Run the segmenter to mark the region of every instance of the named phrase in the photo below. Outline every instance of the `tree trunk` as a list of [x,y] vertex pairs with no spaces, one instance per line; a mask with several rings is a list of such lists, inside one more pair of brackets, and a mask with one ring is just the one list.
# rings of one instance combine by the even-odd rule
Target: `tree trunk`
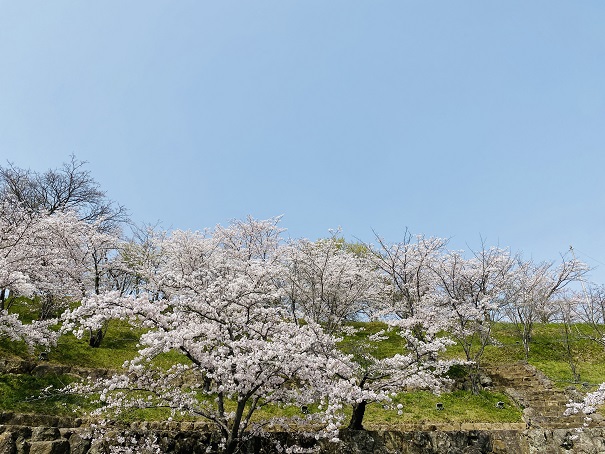
[[480,365],[477,360],[476,362],[468,367],[468,379],[470,383],[470,390],[473,395],[477,395],[481,391],[480,376]]
[[212,380],[212,379],[206,376],[205,376],[203,380],[203,391],[205,392],[209,392],[211,388]]
[[297,326],[299,326],[299,322],[296,313],[296,302],[293,300],[292,299],[291,306],[291,310],[294,322]]
[[525,337],[523,340],[524,353],[526,362],[529,358],[529,348],[530,350],[529,342]]
[[235,439],[230,439],[226,444],[224,450],[224,454],[232,454],[236,452],[239,446],[239,440]]
[[6,289],[2,289],[0,293],[0,310],[4,310],[4,304],[6,297]]
[[365,430],[362,424],[364,416],[367,403],[364,399],[360,403],[353,404],[353,411],[350,422],[347,429],[354,430]]
[[578,370],[578,362],[575,357],[573,350],[572,341],[572,329],[570,325],[566,319],[563,323],[564,331],[564,336],[565,348],[567,360],[571,370],[574,383],[579,383],[581,378],[580,374]]
[[532,339],[532,325],[534,324],[528,321],[524,323],[522,337],[523,344],[524,348],[525,358],[527,360],[529,359],[530,345],[530,343]]
[[238,451],[240,440],[240,435],[239,431],[241,422],[245,408],[246,403],[248,399],[238,400],[238,405],[236,410],[232,424],[232,427],[226,442],[226,445],[224,450],[224,454],[232,454]]
[[42,297],[42,303],[40,311],[39,320],[47,320],[51,318],[54,314],[55,307],[54,306],[53,295],[47,294]]
[[95,331],[90,330],[89,345],[90,347],[97,348],[99,347],[104,337],[104,332],[103,328],[100,328]]

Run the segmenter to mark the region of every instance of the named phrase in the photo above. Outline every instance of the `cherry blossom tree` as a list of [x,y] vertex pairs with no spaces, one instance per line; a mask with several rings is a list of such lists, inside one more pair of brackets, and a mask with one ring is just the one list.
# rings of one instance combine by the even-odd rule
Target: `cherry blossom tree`
[[[3,332],[13,339],[20,338],[30,343],[52,344],[56,336],[49,328],[56,321],[54,317],[59,315],[70,302],[79,300],[82,296],[100,289],[102,269],[107,266],[108,251],[115,247],[115,236],[100,230],[97,224],[91,224],[78,219],[74,213],[66,212],[45,213],[32,211],[21,203],[9,198],[0,203],[0,308],[3,312],[4,326]],[[10,304],[17,296],[26,297],[18,300],[32,311],[37,310],[42,321],[24,325],[15,314],[9,314]]]
[[[267,405],[298,405],[324,401],[323,411],[308,418],[320,416],[326,433],[333,436],[337,428],[342,396],[350,395],[351,384],[338,378],[351,366],[346,356],[337,353],[336,340],[311,321],[303,325],[296,323],[281,303],[284,293],[279,284],[283,266],[280,254],[277,220],[259,221],[250,219],[206,232],[175,232],[161,239],[161,260],[158,273],[149,279],[155,289],[137,296],[121,296],[116,292],[85,297],[70,327],[76,331],[95,327],[109,318],[122,318],[148,328],[140,341],[139,356],[127,364],[128,373],[91,384],[73,387],[78,392],[101,390],[101,399],[106,405],[100,411],[121,411],[125,408],[159,406],[204,417],[213,422],[222,435],[225,453],[234,452],[252,428],[252,416],[261,407]],[[154,359],[168,351],[178,352],[184,359],[167,370],[154,366]],[[158,300],[156,291],[157,287],[163,289]]]
[[[128,278],[128,274],[123,269],[119,254],[123,242],[120,228],[106,226],[102,229],[100,223],[96,222],[92,224],[87,224],[81,239],[81,248],[79,252],[82,259],[83,272],[81,276],[81,287],[83,296],[95,294],[99,295],[105,292],[116,290],[120,294],[125,294]],[[89,330],[89,345],[94,348],[99,347],[108,329],[108,323],[104,323],[97,330]]]
[[330,333],[339,329],[344,321],[353,319],[362,313],[369,314],[384,293],[381,276],[372,264],[367,254],[356,254],[346,247],[346,243],[335,235],[313,242],[306,239],[292,241],[287,248],[287,272],[284,285],[287,295],[287,301],[294,318],[301,318],[319,323]]
[[162,255],[161,246],[167,234],[156,225],[144,225],[142,226],[133,226],[131,238],[121,243],[111,271],[112,276],[117,282],[113,285],[123,294],[138,294],[144,292],[159,292],[156,284],[158,280],[157,276],[162,262]]
[[277,258],[283,241],[280,235],[286,230],[278,225],[281,220],[281,216],[279,216],[264,220],[258,220],[249,216],[244,220],[233,219],[229,226],[216,226],[214,236],[219,242],[221,246],[231,254],[236,256],[241,260],[255,260],[265,262],[272,262]]
[[[2,250],[4,254],[4,269],[12,274],[12,278],[4,279],[5,285],[0,284],[0,309],[3,309],[9,295],[29,294],[31,307],[39,304],[39,317],[43,320],[58,316],[69,303],[91,292],[100,293],[104,277],[108,276],[110,258],[114,253],[119,232],[119,224],[127,220],[124,208],[110,201],[85,167],[86,163],[73,157],[59,169],[52,169],[42,173],[19,168],[12,164],[0,168],[0,199],[2,203]],[[27,293],[14,288],[17,278],[28,285]]]
[[580,291],[569,292],[566,301],[568,306],[573,313],[577,321],[585,325],[576,325],[576,330],[580,333],[581,337],[589,339],[605,348],[605,286],[593,284],[587,286]]
[[78,300],[85,294],[86,254],[84,242],[89,226],[84,222],[80,221],[71,213],[56,213],[52,215],[43,216],[41,228],[37,233],[38,237],[34,239],[37,245],[37,259],[31,269],[30,274],[31,281],[35,287],[35,294],[40,302],[39,316],[42,320],[55,317],[72,301]]
[[572,379],[574,383],[579,383],[581,379],[579,367],[580,357],[580,350],[578,342],[582,337],[581,331],[579,328],[579,319],[576,314],[576,308],[573,298],[566,294],[562,298],[558,298],[554,303],[558,308],[558,323],[562,336],[562,342],[564,349],[566,359],[572,374]]
[[20,321],[17,315],[9,313],[10,300],[17,296],[33,296],[37,289],[32,277],[38,264],[41,259],[40,254],[47,219],[27,212],[19,203],[13,200],[2,200],[0,204],[0,337],[7,337],[13,340],[24,340],[31,349],[36,345],[51,346],[56,340],[56,335],[49,327],[54,321],[36,322],[25,324]]
[[562,257],[561,263],[556,267],[553,261],[536,264],[532,260],[526,261],[518,258],[514,271],[506,286],[505,293],[505,303],[503,307],[503,311],[514,327],[522,341],[524,348],[525,357],[529,358],[530,345],[534,324],[539,320],[546,318],[544,314],[551,314],[559,311],[559,305],[554,301],[563,299],[562,293],[569,284],[580,279],[588,272],[589,268],[583,263],[574,259],[566,259]]
[[20,168],[11,163],[0,168],[0,199],[15,199],[26,211],[51,215],[60,212],[66,212],[77,213],[77,219],[92,223],[96,222],[105,227],[112,228],[128,219],[125,208],[109,200],[99,184],[85,167],[86,162],[78,160],[73,154],[70,160],[57,169],[50,169],[42,173],[27,169]]
[[[586,291],[578,292],[573,292],[569,297],[569,306],[574,309],[575,316],[587,327],[576,326],[576,331],[581,337],[589,339],[595,342],[599,345],[605,347],[605,332],[603,328],[605,312],[605,286],[593,285],[588,285]],[[567,406],[566,414],[575,414],[581,412],[586,414],[588,423],[591,419],[590,415],[596,412],[605,402],[605,383],[601,383],[595,391],[586,394],[581,402],[570,402]]]
[[388,243],[376,233],[377,246],[367,245],[372,253],[371,258],[375,267],[381,271],[389,285],[384,308],[387,316],[395,316],[401,319],[415,316],[419,310],[431,302],[432,296],[435,292],[437,281],[434,270],[443,253],[447,243],[446,239],[418,235],[414,236],[406,228],[403,241],[395,243]]
[[[355,386],[344,400],[353,410],[348,426],[351,430],[362,430],[366,406],[373,402],[390,402],[392,394],[411,389],[426,389],[439,393],[449,382],[444,373],[457,361],[442,360],[439,356],[452,341],[442,334],[448,323],[444,312],[436,311],[430,296],[435,288],[430,265],[439,255],[446,241],[418,236],[415,243],[406,232],[405,242],[389,245],[378,236],[379,248],[368,244],[356,249],[348,248],[337,236],[316,242],[304,240],[294,243],[288,261],[290,277],[286,286],[289,301],[296,304],[300,312],[313,320],[320,321],[326,329],[345,334],[347,339],[340,347],[353,356],[353,362],[340,373],[344,380]],[[342,323],[360,311],[385,321],[389,324],[383,331],[366,337],[353,327]],[[386,359],[377,354],[380,344],[389,337],[400,338],[401,351]]]
[[[165,252],[172,247],[177,238],[187,233],[175,231],[173,242],[166,241],[167,233],[152,227],[145,227],[134,230],[134,237],[128,241],[121,240],[121,236],[93,230],[86,243],[92,257],[87,260],[89,268],[86,287],[85,285],[82,295],[86,297],[77,307],[64,311],[61,316],[63,333],[73,331],[80,338],[87,332],[90,347],[99,347],[106,334],[110,321],[115,318],[111,312],[99,310],[95,307],[95,302],[107,299],[115,299],[130,295],[145,295],[152,300],[160,300],[166,294],[162,287],[168,275],[162,275],[166,271]],[[97,298],[89,298],[95,294]]]
[[471,366],[470,373],[471,386],[474,392],[478,391],[478,373],[485,348],[491,341],[491,331],[494,313],[502,303],[504,292],[513,268],[514,261],[507,250],[483,245],[481,250],[473,252],[472,257],[466,259],[461,252],[453,251],[442,256],[440,262],[434,269],[438,282],[438,294],[436,302],[439,309],[448,311],[450,315],[450,322],[447,330],[449,334],[463,349],[466,359]]
[[37,258],[37,252],[30,238],[38,228],[40,219],[34,216],[30,216],[17,202],[8,200],[0,201],[0,310],[4,310],[10,294],[32,294],[34,289],[29,279],[31,265]]
[[[351,393],[347,401],[354,408],[347,428],[354,430],[363,430],[363,420],[367,405],[372,402],[390,402],[393,394],[414,389],[425,389],[438,394],[452,382],[445,375],[453,364],[462,364],[462,361],[440,359],[439,357],[453,341],[442,335],[443,324],[429,324],[427,319],[421,319],[416,316],[395,320],[389,320],[388,328],[369,336],[363,341],[349,343],[343,350],[353,355],[354,362],[353,367],[349,367],[343,376],[347,381],[355,385],[355,392]],[[393,335],[401,337],[402,351],[384,359],[376,354],[379,343]],[[422,336],[419,335],[419,327],[423,329]]]

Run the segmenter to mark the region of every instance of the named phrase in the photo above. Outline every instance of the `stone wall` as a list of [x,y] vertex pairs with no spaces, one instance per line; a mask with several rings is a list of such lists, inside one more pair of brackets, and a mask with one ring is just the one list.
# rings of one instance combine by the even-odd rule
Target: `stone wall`
[[[605,427],[592,427],[579,433],[572,429],[541,429],[509,430],[407,431],[403,432],[385,431],[342,431],[340,443],[332,443],[326,440],[318,441],[311,437],[285,433],[273,433],[269,439],[256,438],[248,441],[244,453],[275,453],[277,441],[283,446],[296,445],[326,454],[364,454],[368,453],[383,454],[435,454],[439,453],[464,454],[492,453],[497,454],[525,454],[544,453],[553,454],[592,453],[605,453]],[[13,425],[0,425],[0,454],[98,454],[104,451],[101,446],[91,444],[85,436],[85,428],[36,427]],[[152,433],[156,435],[163,452],[176,454],[205,453],[210,446],[210,452],[218,453],[216,434],[207,431],[193,430],[159,430],[149,429],[138,433],[144,436]]]

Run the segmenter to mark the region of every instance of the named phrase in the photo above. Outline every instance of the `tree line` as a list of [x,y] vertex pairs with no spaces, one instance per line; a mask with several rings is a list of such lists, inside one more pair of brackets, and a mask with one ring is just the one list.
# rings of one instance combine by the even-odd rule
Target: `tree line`
[[[388,405],[394,393],[412,389],[444,390],[450,382],[446,372],[455,364],[467,367],[473,390],[479,390],[478,373],[494,322],[505,319],[515,327],[527,357],[530,353],[533,325],[538,322],[591,323],[601,334],[605,313],[605,290],[593,284],[586,293],[575,293],[569,284],[585,278],[589,267],[572,257],[562,256],[559,262],[535,262],[502,248],[482,244],[478,250],[464,251],[449,250],[447,239],[414,235],[405,229],[400,242],[389,242],[376,234],[374,243],[348,243],[337,230],[319,241],[286,238],[279,217],[259,221],[251,217],[200,231],[166,231],[154,226],[133,227],[123,206],[109,200],[82,162],[73,157],[61,167],[40,173],[10,165],[0,168],[0,337],[24,341],[32,348],[52,348],[61,332],[87,338],[92,349],[101,345],[111,319],[120,319],[145,329],[136,358],[126,364],[124,373],[107,379],[73,385],[65,392],[100,393],[103,406],[96,412],[110,415],[134,407],[162,407],[206,418],[221,432],[225,452],[235,452],[244,438],[264,428],[252,416],[266,405],[301,407],[299,422],[314,425],[319,435],[337,439],[338,429],[343,423],[345,405],[353,408],[348,427],[362,430],[366,404],[376,401]],[[342,336],[355,337],[350,320],[383,320],[385,330],[342,346]],[[38,309],[38,319],[26,324],[10,309],[19,297]],[[393,334],[401,339],[401,351],[386,359],[374,353],[381,342]],[[155,365],[153,359],[168,351],[178,352],[184,359],[167,370]],[[459,360],[445,359],[442,352],[453,343],[461,345],[465,357]],[[594,340],[605,344],[599,333]]]

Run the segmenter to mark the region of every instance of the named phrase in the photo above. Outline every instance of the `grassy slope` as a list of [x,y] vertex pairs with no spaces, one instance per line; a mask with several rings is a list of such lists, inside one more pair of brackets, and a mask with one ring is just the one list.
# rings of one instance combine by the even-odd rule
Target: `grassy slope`
[[[464,391],[457,391],[437,396],[421,391],[398,394],[394,401],[403,405],[403,415],[398,415],[396,410],[373,404],[368,407],[365,423],[366,427],[385,427],[396,428],[400,423],[436,422],[521,422],[521,414],[503,394],[484,392],[476,396]],[[132,330],[124,323],[113,321],[101,348],[94,349],[89,347],[85,339],[80,340],[71,335],[62,336],[57,347],[50,352],[50,363],[65,364],[87,368],[100,368],[119,369],[124,361],[134,357],[140,331]],[[0,410],[54,414],[73,414],[74,408],[79,414],[78,405],[90,406],[83,401],[71,397],[29,399],[48,386],[60,387],[74,378],[64,376],[42,377],[0,374]],[[572,376],[561,340],[562,334],[560,325],[536,325],[529,362],[542,370],[561,387],[569,386]],[[512,326],[507,324],[496,324],[493,337],[498,341],[498,345],[488,346],[485,357],[486,362],[503,363],[523,360],[523,349],[515,337]],[[596,384],[605,381],[605,367],[602,348],[586,340],[577,340],[574,345],[580,364],[581,380]],[[0,358],[36,359],[21,343],[0,340]],[[395,335],[381,345],[376,354],[382,357],[390,356],[401,349],[401,339]],[[379,323],[355,323],[364,330],[354,336],[361,338],[382,329],[383,325]],[[139,417],[154,419],[166,417],[163,412],[146,412],[127,416],[130,420]],[[260,416],[270,416],[285,411],[268,408],[260,411]],[[462,352],[455,346],[448,351],[448,355],[459,356]],[[501,400],[506,403],[506,410],[496,410],[496,402]],[[436,411],[436,402],[443,402],[444,410]],[[168,364],[173,358],[169,355],[163,360]],[[285,410],[290,413],[297,409]]]
[[[564,388],[570,385],[579,384],[574,382],[564,342],[563,327],[559,324],[537,324],[534,329],[528,362],[544,372],[560,388]],[[590,329],[584,325],[577,325],[574,331],[574,340],[570,343],[574,361],[577,363],[580,376],[579,382],[586,382],[593,388],[605,380],[605,355],[602,347],[587,338],[585,334],[590,334]],[[515,336],[513,325],[500,323],[495,326],[494,336],[500,345],[488,346],[486,353],[486,361],[496,363],[514,362],[525,359],[522,346]]]

